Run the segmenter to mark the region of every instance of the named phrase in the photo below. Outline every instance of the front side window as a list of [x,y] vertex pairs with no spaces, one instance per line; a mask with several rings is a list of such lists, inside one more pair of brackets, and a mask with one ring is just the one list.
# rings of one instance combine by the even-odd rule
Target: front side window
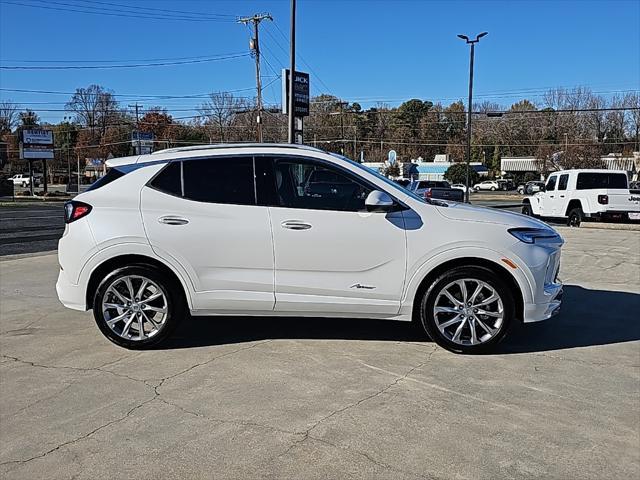
[[275,159],[274,166],[277,200],[279,205],[284,207],[320,210],[349,211],[360,211],[365,209],[365,199],[372,189],[364,184],[357,181],[350,175],[338,169],[311,161],[296,159]]
[[545,189],[548,191],[554,191],[555,189],[556,181],[557,177],[555,176],[553,176],[548,179]]
[[562,174],[559,179],[558,186],[558,190],[565,190],[567,189],[569,174]]
[[215,157],[202,159],[184,160],[182,164],[183,172],[184,198],[202,202],[225,204],[256,205],[253,165],[253,157]]

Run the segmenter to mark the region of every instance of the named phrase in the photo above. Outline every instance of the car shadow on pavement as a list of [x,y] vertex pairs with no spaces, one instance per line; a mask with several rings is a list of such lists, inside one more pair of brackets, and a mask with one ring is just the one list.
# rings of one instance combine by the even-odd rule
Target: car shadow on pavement
[[511,331],[509,336],[499,347],[497,353],[519,353],[534,352],[630,342],[640,340],[640,294],[626,292],[588,289],[573,285],[565,285],[561,312],[555,317],[546,321],[536,323],[519,325]]
[[[576,286],[565,286],[562,310],[559,315],[547,321],[515,326],[505,341],[501,343],[495,353],[502,354],[532,352],[611,344],[640,340],[640,323],[637,319],[640,308],[640,294],[599,290],[591,290]],[[252,317],[231,316],[227,317],[192,317],[182,322],[171,337],[158,348],[163,349],[175,349],[240,343],[271,339],[297,339],[382,341],[403,342],[428,342],[426,335],[412,323],[384,320],[287,317]]]

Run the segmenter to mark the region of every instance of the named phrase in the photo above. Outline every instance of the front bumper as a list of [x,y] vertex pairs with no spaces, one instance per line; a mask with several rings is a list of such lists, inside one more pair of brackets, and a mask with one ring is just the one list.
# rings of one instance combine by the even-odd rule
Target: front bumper
[[525,304],[523,321],[526,323],[536,322],[546,320],[556,315],[560,310],[563,293],[563,285],[558,279],[553,283],[544,285],[543,302],[537,303],[531,303]]
[[85,311],[87,310],[86,305],[85,290],[80,285],[76,285],[69,281],[65,271],[61,269],[56,284],[56,290],[59,300],[65,307],[76,310]]

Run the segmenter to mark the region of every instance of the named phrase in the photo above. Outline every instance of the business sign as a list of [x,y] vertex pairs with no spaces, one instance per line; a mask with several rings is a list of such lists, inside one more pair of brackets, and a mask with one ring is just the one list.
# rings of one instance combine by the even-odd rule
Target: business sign
[[[309,116],[310,112],[309,104],[310,98],[310,87],[309,74],[307,73],[296,71],[294,77],[294,117],[300,117]],[[287,114],[288,112],[289,96],[289,69],[283,69],[282,74],[282,113]]]
[[388,161],[389,165],[393,166],[396,162],[397,158],[397,154],[395,150],[390,150],[388,153]]
[[20,144],[20,159],[54,159],[54,142],[53,131],[49,130],[35,129],[30,130],[22,130],[22,141]]
[[154,133],[150,132],[132,131],[132,139],[131,141],[134,146],[147,147],[153,147],[154,139]]

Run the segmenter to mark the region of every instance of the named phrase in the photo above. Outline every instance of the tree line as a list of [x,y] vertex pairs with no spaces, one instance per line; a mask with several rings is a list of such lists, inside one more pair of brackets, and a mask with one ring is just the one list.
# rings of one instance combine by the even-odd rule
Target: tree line
[[[116,93],[96,84],[76,90],[65,106],[65,120],[54,124],[42,122],[37,112],[7,101],[0,103],[0,140],[6,143],[7,155],[12,168],[19,170],[24,167],[18,160],[18,143],[21,130],[38,126],[53,129],[55,136],[56,159],[52,167],[62,167],[69,158],[103,158],[132,155],[131,133],[135,130],[154,133],[155,149],[177,146],[232,142],[254,142],[257,136],[255,99],[234,96],[231,92],[210,93],[195,109],[196,115],[177,118],[161,105],[145,109],[137,119],[128,106],[121,104]],[[629,154],[640,149],[640,95],[636,90],[606,97],[580,87],[572,89],[549,89],[539,101],[524,99],[507,106],[488,101],[474,104],[472,114],[472,161],[481,161],[493,172],[498,172],[502,156],[535,156],[544,164],[551,163],[561,154],[565,166],[595,166],[601,155],[612,153]],[[384,161],[390,148],[396,150],[400,162],[420,158],[430,162],[436,154],[448,153],[454,161],[464,161],[467,129],[466,109],[462,100],[447,105],[422,99],[410,99],[397,106],[380,103],[366,109],[356,102],[347,102],[332,95],[322,94],[311,99],[310,117],[304,119],[305,143],[367,161]],[[275,106],[266,108],[262,115],[265,142],[285,142],[287,137],[287,118]]]

